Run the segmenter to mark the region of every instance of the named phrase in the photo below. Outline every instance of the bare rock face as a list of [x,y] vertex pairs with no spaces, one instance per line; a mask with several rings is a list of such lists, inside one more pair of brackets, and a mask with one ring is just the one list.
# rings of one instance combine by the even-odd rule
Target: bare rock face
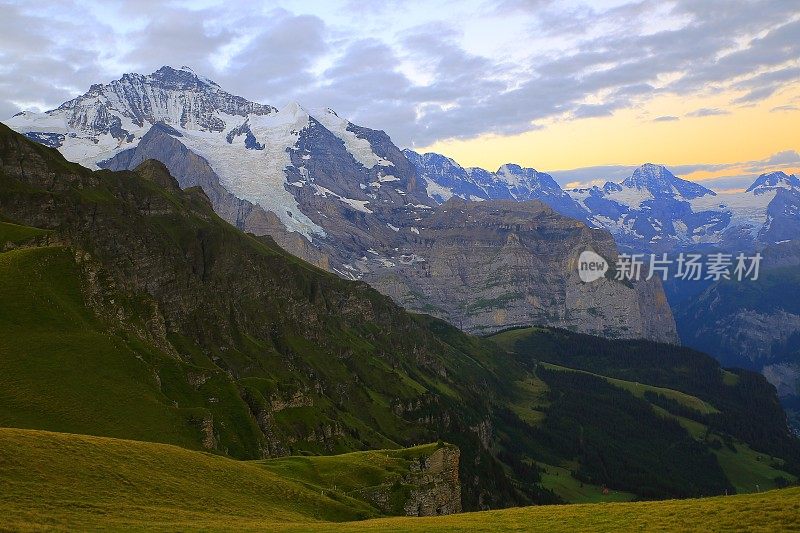
[[800,364],[782,363],[777,364],[773,364],[763,367],[762,373],[770,383],[775,386],[779,397],[788,397],[797,396],[800,385]]
[[[784,353],[788,354],[791,350],[786,348],[800,333],[800,315],[777,309],[770,312],[766,312],[744,308],[724,316],[710,316],[714,319],[696,333],[715,339],[723,356],[731,358],[738,356],[741,360],[736,362],[749,367],[755,367],[778,360]],[[714,308],[710,307],[708,315],[714,312]],[[784,347],[782,350],[775,347]]]
[[443,447],[413,466],[411,475],[414,480],[415,487],[411,490],[410,495],[404,506],[405,514],[409,516],[429,516],[453,514],[461,512],[461,495],[459,477],[459,463],[460,453],[458,448]]
[[376,486],[359,489],[350,493],[351,496],[367,501],[383,513],[388,515],[431,516],[454,514],[462,511],[459,471],[460,451],[456,446],[445,444],[437,448],[432,453],[411,459],[408,465],[408,472],[399,477]]
[[767,247],[761,251],[762,257],[758,280],[722,280],[711,285],[694,299],[688,300],[676,310],[682,340],[685,345],[711,354],[725,365],[753,369],[761,372],[776,389],[796,430],[800,432],[800,302],[800,241],[789,241]]
[[658,280],[628,284],[605,278],[585,284],[578,277],[577,261],[581,251],[592,250],[612,261],[618,256],[613,239],[607,232],[588,228],[585,224],[562,216],[538,201],[525,202],[507,201],[472,202],[452,198],[420,222],[419,235],[410,240],[396,267],[374,272],[365,277],[371,284],[409,309],[432,314],[445,319],[467,331],[486,334],[508,327],[536,324],[562,327],[582,332],[612,337],[646,338],[667,342],[677,341],[673,318]]

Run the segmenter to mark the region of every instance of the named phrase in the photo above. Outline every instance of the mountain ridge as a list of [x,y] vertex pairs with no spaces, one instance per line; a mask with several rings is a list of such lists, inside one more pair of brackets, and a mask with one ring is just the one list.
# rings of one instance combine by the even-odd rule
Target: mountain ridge
[[[437,313],[439,317],[484,333],[510,326],[537,324],[573,327],[581,331],[630,337],[638,336],[676,342],[673,318],[659,306],[660,288],[632,290],[602,280],[597,283],[626,293],[619,301],[651,300],[631,307],[637,310],[623,321],[608,311],[608,291],[582,291],[579,299],[566,292],[575,285],[574,259],[583,249],[559,247],[563,252],[541,268],[550,269],[560,282],[542,285],[529,282],[532,274],[519,267],[508,292],[479,297],[466,286],[463,274],[476,266],[467,251],[454,246],[436,260],[456,265],[426,268],[436,247],[435,235],[445,239],[445,233],[428,231],[425,226],[437,210],[437,202],[429,196],[424,177],[384,132],[355,125],[329,109],[309,110],[294,102],[280,109],[241,100],[189,71],[165,67],[149,75],[128,75],[108,85],[97,86],[65,107],[41,115],[16,117],[10,125],[34,139],[56,147],[69,159],[97,169],[130,170],[147,158],[162,160],[183,186],[202,186],[218,213],[241,229],[260,235],[271,235],[280,246],[311,263],[349,279],[364,279],[414,310]],[[548,176],[516,165],[505,165],[496,184],[513,179],[514,187],[506,190],[508,200],[544,200],[565,217],[583,219],[581,207]],[[506,237],[488,240],[492,254],[513,262],[514,251],[506,246]],[[548,223],[556,233],[573,223],[551,216]],[[449,310],[440,306],[442,292],[458,296]],[[468,243],[471,226],[456,226],[461,244]],[[606,238],[596,236],[573,244],[590,247]],[[529,255],[537,240],[522,239]],[[79,110],[76,129],[70,126],[74,108]],[[115,137],[108,124],[116,124],[124,134]],[[484,276],[474,281],[487,287],[492,281]],[[491,211],[493,218],[511,212],[503,209]],[[502,219],[491,221],[498,228],[507,226]],[[503,307],[516,308],[509,314]]]
[[[516,167],[537,178],[520,191],[518,181],[500,172],[492,172],[479,168],[464,168],[450,158],[433,153],[419,154],[405,149],[406,154],[426,182],[429,196],[440,203],[452,196],[473,200],[537,198],[563,214],[611,232],[625,251],[644,252],[661,252],[695,248],[718,248],[738,250],[750,250],[785,239],[789,230],[782,227],[793,227],[797,214],[790,212],[792,206],[800,205],[800,179],[781,172],[761,174],[745,192],[734,194],[718,194],[698,183],[679,178],[662,165],[646,163],[636,168],[631,175],[618,183],[611,182],[588,188],[563,190],[548,174],[514,165],[502,165],[499,169]],[[781,228],[774,230],[772,221],[779,218]],[[779,211],[778,216],[771,215],[770,211]],[[771,179],[776,181],[774,185],[767,185]],[[788,204],[789,209],[780,207]]]

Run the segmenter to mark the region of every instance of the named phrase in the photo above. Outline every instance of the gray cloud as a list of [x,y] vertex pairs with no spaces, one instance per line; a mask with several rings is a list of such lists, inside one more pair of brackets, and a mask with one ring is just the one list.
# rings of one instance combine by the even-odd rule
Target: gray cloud
[[774,112],[785,112],[796,111],[800,110],[797,106],[789,104],[785,104],[787,105],[776,106],[769,111]]
[[666,116],[660,116],[653,119],[651,120],[654,122],[667,122],[676,121],[680,120],[680,118],[676,116],[668,115],[664,115]]
[[758,176],[758,174],[748,174],[744,175],[739,175],[716,178],[705,180],[701,182],[702,185],[717,192],[731,191],[748,188],[755,180]]
[[600,166],[583,167],[575,169],[548,171],[562,187],[569,183],[578,182],[583,184],[587,184],[594,181],[603,181],[620,182],[631,175],[637,166],[630,165],[604,165]]
[[[129,69],[149,73],[164,64],[187,65],[211,78],[227,90],[277,107],[293,99],[309,107],[329,106],[358,123],[386,130],[399,145],[424,146],[437,140],[530,131],[545,119],[571,120],[610,115],[664,93],[687,95],[730,89],[742,92],[734,104],[751,105],[800,80],[800,6],[794,1],[752,2],[745,0],[677,0],[669,5],[655,0],[636,0],[608,9],[582,4],[570,6],[549,0],[474,0],[472,4],[456,2],[443,6],[459,13],[444,19],[440,4],[365,4],[342,0],[337,8],[356,17],[351,23],[329,15],[303,13],[302,4],[263,9],[235,0],[202,8],[188,7],[184,2],[106,4],[99,10],[76,0],[52,4],[0,1],[0,113],[6,117],[27,106],[53,107],[86,90],[91,83],[110,81]],[[465,42],[464,23],[485,20],[521,22],[515,56],[491,53]],[[701,108],[686,115],[694,117],[724,114],[724,109]],[[395,31],[391,21],[405,7],[402,29]],[[540,51],[535,43],[545,38],[549,47]],[[679,120],[677,116],[666,115],[655,121]],[[774,108],[791,112],[793,104]]]
[[785,169],[790,169],[800,165],[800,153],[794,150],[786,150],[774,154],[766,158],[758,160],[720,164],[695,164],[681,165],[670,167],[673,172],[677,175],[689,174],[700,171],[714,172],[732,169],[744,168],[749,172],[758,174],[773,171]]
[[[233,40],[237,33],[224,27],[207,25],[206,21],[214,18],[219,12],[214,9],[204,9],[192,11],[166,5],[159,9],[159,15],[149,19],[143,27],[128,34],[125,40],[132,49],[121,58],[123,62],[136,68],[151,71],[163,65],[189,66],[199,71],[209,71],[211,67],[209,56]],[[133,8],[129,4],[127,9]]]
[[689,113],[685,116],[694,117],[704,117],[709,116],[726,115],[731,113],[728,111],[716,108],[701,108]]
[[256,36],[233,59],[226,70],[219,77],[224,86],[237,86],[262,101],[275,101],[279,104],[295,100],[298,88],[313,85],[317,81],[315,75],[310,71],[316,60],[323,56],[331,46],[327,40],[327,29],[325,23],[318,17],[306,15],[296,16],[282,10],[275,10],[255,21],[253,31]]
[[767,158],[764,162],[769,165],[785,165],[800,164],[800,153],[794,150],[787,150],[785,151],[779,152]]
[[[734,100],[734,103],[747,103],[764,99],[771,96],[787,83],[800,80],[800,67],[790,67],[757,75],[747,80],[734,84],[734,88],[739,89],[750,89],[746,94]],[[796,28],[800,37],[800,26]]]
[[[103,80],[109,79],[95,54],[81,46],[69,45],[53,29],[53,23],[45,14],[29,13],[15,4],[0,4],[0,98],[0,109],[7,117],[25,107],[51,107],[73,97],[82,89],[87,89],[86,79]],[[92,43],[101,42],[112,34],[111,29],[101,24],[92,25],[86,28],[78,21],[66,17],[58,22],[60,32],[81,36],[80,43]]]
[[578,105],[573,112],[573,118],[591,118],[596,117],[609,116],[613,114],[613,105],[596,104],[592,105]]

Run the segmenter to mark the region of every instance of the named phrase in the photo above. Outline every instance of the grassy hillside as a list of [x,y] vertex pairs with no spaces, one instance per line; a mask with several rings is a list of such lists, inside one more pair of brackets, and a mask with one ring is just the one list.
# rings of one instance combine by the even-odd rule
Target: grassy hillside
[[429,455],[439,447],[435,444],[398,449],[355,452],[332,456],[292,456],[252,462],[274,473],[288,479],[293,479],[306,484],[317,486],[323,489],[349,492],[394,481],[397,477],[408,473],[411,463],[415,458]]
[[[382,452],[324,458],[324,463],[305,463],[306,481],[289,478],[281,473],[290,462],[304,459],[288,458],[269,464],[257,461],[238,461],[168,445],[25,430],[0,429],[0,483],[0,514],[3,528],[21,530],[49,528],[58,530],[133,529],[162,530],[219,530],[328,531],[335,527],[337,531],[573,531],[599,530],[632,531],[667,529],[676,530],[785,530],[796,525],[800,515],[800,489],[795,488],[749,495],[676,501],[532,507],[430,518],[382,519],[350,522],[375,515],[373,508],[330,488],[323,493],[313,481],[323,481],[332,472],[341,471],[341,483],[370,483],[400,463],[375,460]],[[424,450],[403,452],[414,456]],[[311,471],[320,468],[321,479]],[[358,477],[371,470],[363,480]]]
[[[337,531],[424,532],[520,532],[631,531],[760,531],[769,532],[794,530],[800,518],[800,489],[794,488],[749,495],[654,502],[591,504],[560,506],[531,507],[429,518],[402,518],[371,520],[365,522],[336,525]],[[325,526],[317,526],[304,528],[308,531],[324,530]]]
[[[543,362],[601,375],[608,381],[619,380],[667,389],[676,392],[640,391],[643,398],[685,418],[694,418],[717,431],[726,433],[765,453],[787,457],[795,470],[800,471],[800,442],[789,430],[785,415],[772,386],[759,374],[739,369],[723,370],[713,358],[692,349],[643,341],[624,341],[604,339],[558,330],[544,330],[536,328],[527,328],[500,333],[490,338],[530,367]],[[695,402],[683,395],[691,396],[704,403],[693,407],[686,402]],[[629,384],[628,389],[637,394]]]
[[358,519],[376,515],[376,511],[364,503],[331,491],[324,495],[317,488],[286,478],[255,462],[245,462],[162,444],[26,430],[0,429],[0,455],[2,459],[0,503],[3,527],[17,528],[27,523],[75,528],[119,528],[126,524],[152,524],[181,528],[193,524],[215,528],[230,525],[231,516],[237,521],[309,522],[315,520],[337,521]]
[[23,226],[7,222],[3,222],[0,218],[0,250],[9,245],[16,245],[24,243],[30,240],[47,234],[48,232],[40,229]]
[[550,369],[576,372],[580,372],[601,377],[609,383],[630,392],[638,398],[646,398],[648,393],[658,395],[674,401],[683,406],[704,415],[718,413],[719,411],[709,404],[691,395],[675,390],[662,387],[658,387],[642,383],[601,376],[597,374],[580,370],[572,369],[557,365],[546,363],[541,363],[542,367]]
[[604,490],[604,487],[583,482],[574,478],[569,468],[546,465],[542,465],[542,485],[553,491],[566,502],[575,503],[625,502],[636,499],[636,495],[628,492],[613,490]]
[[[564,372],[576,372],[597,377],[610,384],[632,393],[635,397],[650,401],[653,411],[659,415],[676,421],[698,440],[712,443],[711,447],[724,473],[738,493],[750,493],[777,488],[797,481],[797,476],[783,470],[784,461],[753,451],[748,445],[730,437],[726,438],[712,432],[708,425],[670,412],[659,405],[662,402],[654,401],[659,397],[674,400],[677,405],[693,411],[702,419],[703,415],[712,415],[720,413],[713,406],[693,396],[678,391],[602,376],[596,374],[547,363],[539,363],[542,368]],[[583,491],[583,484],[573,479],[570,470],[547,467],[547,476],[543,476],[543,486],[552,488],[567,501],[580,503],[600,500],[609,501],[609,498],[599,498],[597,487],[588,486]],[[681,413],[686,414],[686,410],[678,409]],[[623,502],[626,493],[622,492]]]
[[[139,343],[127,343],[124,338],[109,335],[84,304],[77,267],[71,253],[63,247],[21,248],[0,254],[0,322],[0,392],[0,426],[43,429],[168,442],[199,449],[200,430],[186,423],[194,415],[200,421],[205,415],[202,410],[177,408],[159,389],[156,377],[146,361],[154,356]],[[176,364],[162,355],[161,364]]]

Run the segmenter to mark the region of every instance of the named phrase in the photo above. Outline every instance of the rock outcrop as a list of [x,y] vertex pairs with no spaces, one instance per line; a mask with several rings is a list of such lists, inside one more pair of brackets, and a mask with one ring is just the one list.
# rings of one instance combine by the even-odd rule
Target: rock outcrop
[[367,501],[384,514],[414,516],[434,516],[458,513],[462,511],[459,471],[460,450],[456,447],[446,444],[440,444],[430,453],[410,458],[408,465],[408,472],[378,485],[352,491],[349,495]]
[[461,512],[461,492],[459,478],[459,462],[460,454],[458,448],[452,447],[442,447],[429,456],[421,459],[416,463],[412,465],[412,473],[406,481],[413,487],[403,508],[407,516],[428,516],[452,514]]
[[514,326],[535,325],[557,326],[581,332],[619,338],[644,338],[676,343],[677,337],[671,312],[659,281],[625,283],[606,278],[583,284],[578,275],[578,257],[584,250],[592,250],[613,262],[618,254],[611,234],[558,214],[539,201],[522,202],[508,201],[470,202],[453,198],[419,222],[419,233],[405,242],[394,267],[365,274],[365,280],[409,309],[428,313],[445,319],[464,330],[483,334]]

